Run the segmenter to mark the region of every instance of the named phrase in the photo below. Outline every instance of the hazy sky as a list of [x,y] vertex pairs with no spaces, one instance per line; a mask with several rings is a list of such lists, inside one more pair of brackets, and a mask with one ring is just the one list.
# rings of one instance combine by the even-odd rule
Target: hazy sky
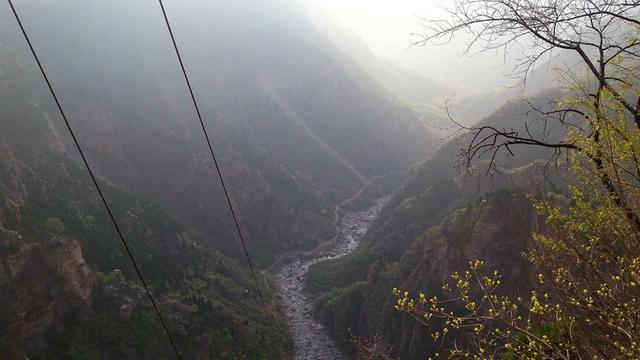
[[508,65],[502,66],[503,60],[502,54],[496,53],[470,57],[464,54],[465,40],[463,36],[457,38],[448,45],[409,48],[410,34],[421,31],[421,22],[419,17],[438,18],[446,16],[440,7],[452,4],[450,0],[305,0],[313,10],[322,12],[358,34],[376,54],[424,75],[443,80],[463,88],[472,88],[489,90],[514,82],[504,76],[511,69]]
[[439,6],[449,4],[450,0],[306,0],[309,4],[331,16],[342,24],[359,33],[374,51],[382,55],[394,54],[404,51],[408,44],[408,34],[419,30],[420,26],[418,16],[432,16],[440,13]]

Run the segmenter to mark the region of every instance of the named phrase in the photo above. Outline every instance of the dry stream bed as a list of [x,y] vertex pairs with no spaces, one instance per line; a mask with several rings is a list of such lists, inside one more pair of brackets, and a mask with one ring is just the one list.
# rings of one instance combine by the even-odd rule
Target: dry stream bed
[[339,234],[332,246],[310,257],[303,258],[299,256],[281,267],[276,276],[278,290],[286,310],[287,318],[294,342],[297,360],[315,360],[348,359],[338,349],[335,343],[321,324],[313,318],[312,305],[304,290],[304,277],[310,266],[316,263],[345,256],[354,250],[369,226],[374,221],[389,198],[385,197],[379,200],[371,207],[366,210],[346,213],[339,222]]

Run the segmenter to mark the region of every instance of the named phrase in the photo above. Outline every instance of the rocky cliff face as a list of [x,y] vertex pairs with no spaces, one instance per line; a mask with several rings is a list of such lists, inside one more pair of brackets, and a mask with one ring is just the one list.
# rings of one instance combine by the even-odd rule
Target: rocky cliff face
[[0,138],[0,147],[4,150],[0,156],[0,166],[3,170],[3,178],[0,184],[1,201],[0,206],[0,305],[3,310],[0,316],[0,352],[12,358],[22,358],[26,347],[43,348],[42,336],[53,323],[61,320],[65,314],[79,308],[88,308],[92,301],[95,278],[85,260],[80,243],[77,239],[54,229],[58,222],[50,220],[53,232],[36,234],[25,230],[28,214],[23,213],[29,201],[28,186],[24,179],[34,170],[25,164],[20,157],[16,155],[5,139]]
[[43,335],[54,322],[60,321],[65,314],[79,308],[89,308],[96,279],[84,260],[80,244],[75,240],[60,238],[47,240],[45,244],[28,242],[17,233],[1,229],[0,237],[2,252],[1,268],[2,294],[0,298],[0,305],[3,309],[0,325],[4,333],[0,341],[0,352],[17,359],[25,355],[24,349],[28,347],[34,349],[47,347],[40,343]]
[[[395,310],[395,298],[391,293],[391,288],[413,289],[442,297],[441,288],[442,284],[449,281],[451,273],[466,268],[469,260],[484,259],[494,268],[505,274],[504,288],[515,289],[528,272],[526,261],[518,255],[527,249],[531,232],[535,230],[536,221],[535,213],[524,193],[502,191],[482,198],[445,216],[438,225],[428,227],[403,248],[400,257],[385,260],[378,248],[369,248],[368,261],[359,260],[363,271],[354,271],[352,264],[319,265],[309,276],[308,285],[312,292],[317,292],[317,313],[345,349],[351,349],[351,335],[366,339],[380,336],[384,346],[403,359],[418,359],[434,352],[436,347],[429,335],[428,330],[411,318]],[[351,280],[334,288],[326,274],[337,270]]]

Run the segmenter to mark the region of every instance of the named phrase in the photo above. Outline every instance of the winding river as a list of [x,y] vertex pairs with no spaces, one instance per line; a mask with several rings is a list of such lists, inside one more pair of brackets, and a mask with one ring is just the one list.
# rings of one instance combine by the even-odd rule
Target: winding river
[[355,212],[348,212],[339,220],[338,233],[332,246],[316,253],[312,256],[303,258],[299,256],[283,266],[276,275],[276,279],[279,291],[285,305],[288,322],[294,342],[297,360],[334,360],[347,359],[339,350],[322,325],[312,317],[312,305],[303,290],[304,276],[311,265],[319,262],[342,257],[355,249],[360,239],[369,226],[378,215],[389,197],[385,197],[379,200],[367,210]]

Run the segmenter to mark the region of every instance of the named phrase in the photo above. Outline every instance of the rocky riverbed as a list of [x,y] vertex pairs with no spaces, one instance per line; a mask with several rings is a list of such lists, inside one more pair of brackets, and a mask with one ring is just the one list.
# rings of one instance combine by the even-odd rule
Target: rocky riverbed
[[312,305],[303,290],[304,277],[309,267],[316,263],[344,256],[355,249],[360,239],[367,229],[369,225],[373,222],[388,199],[388,197],[379,200],[369,209],[362,211],[346,213],[339,223],[339,234],[336,238],[334,245],[317,253],[314,257],[304,258],[298,257],[293,259],[281,268],[276,277],[279,291],[285,305],[288,322],[294,341],[297,360],[317,360],[346,359],[321,324],[312,317]]

